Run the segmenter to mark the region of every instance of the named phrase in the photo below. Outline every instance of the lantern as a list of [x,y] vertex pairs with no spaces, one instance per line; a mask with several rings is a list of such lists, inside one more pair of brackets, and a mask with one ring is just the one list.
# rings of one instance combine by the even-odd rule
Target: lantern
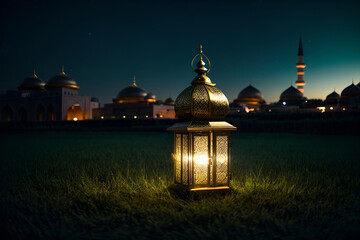
[[[179,121],[167,129],[174,132],[174,153],[172,154],[174,163],[174,184],[171,186],[189,191],[214,190],[230,190],[230,152],[231,148],[230,131],[235,131],[236,128],[223,120],[227,114],[229,109],[229,104],[226,97],[215,85],[206,74],[210,71],[211,65],[210,61],[203,52],[200,44],[200,51],[194,57],[191,62],[191,66],[197,75],[189,87],[182,91],[175,101],[175,112]],[[195,70],[193,66],[193,62],[198,56],[200,59]],[[206,68],[203,59],[205,57],[209,64],[209,69]]]

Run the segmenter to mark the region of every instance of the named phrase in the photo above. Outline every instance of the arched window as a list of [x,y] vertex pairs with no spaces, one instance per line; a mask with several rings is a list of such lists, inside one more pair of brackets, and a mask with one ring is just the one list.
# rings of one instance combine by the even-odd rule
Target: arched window
[[68,108],[67,113],[67,120],[71,120],[75,121],[79,120],[83,120],[83,112],[80,106],[81,105],[76,104]]
[[54,107],[50,104],[47,109],[47,120],[50,121],[54,121],[55,119],[55,111]]
[[27,113],[24,107],[22,107],[24,106],[20,107],[18,114],[18,121],[22,122],[26,122],[27,120]]
[[9,105],[6,105],[2,110],[1,115],[1,119],[2,121],[6,121],[8,122],[13,121],[13,112]]
[[45,119],[45,107],[44,109],[43,105],[39,104],[36,111],[36,120],[40,121],[44,121]]

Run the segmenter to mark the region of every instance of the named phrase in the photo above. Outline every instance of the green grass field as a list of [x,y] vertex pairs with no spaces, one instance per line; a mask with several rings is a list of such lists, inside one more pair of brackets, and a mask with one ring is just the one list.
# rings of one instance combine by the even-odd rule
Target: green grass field
[[356,239],[360,232],[360,138],[356,136],[337,136],[270,134],[232,134],[232,193],[224,197],[215,197],[198,200],[183,200],[173,198],[166,189],[172,182],[173,170],[170,158],[173,138],[172,133],[156,132],[68,132],[64,133],[1,134],[1,187],[2,226],[8,233],[8,237],[23,239],[244,239]]

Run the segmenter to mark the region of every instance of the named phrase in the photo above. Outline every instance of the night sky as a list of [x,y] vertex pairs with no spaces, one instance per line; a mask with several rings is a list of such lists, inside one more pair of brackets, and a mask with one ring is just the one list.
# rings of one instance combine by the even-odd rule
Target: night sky
[[32,75],[34,67],[39,77],[45,81],[61,72],[61,65],[65,65],[65,72],[80,85],[80,95],[96,96],[102,104],[111,102],[120,90],[132,83],[133,75],[136,75],[138,85],[163,100],[170,96],[174,99],[185,87],[189,86],[195,74],[190,67],[190,61],[198,51],[199,44],[203,44],[204,52],[211,60],[212,68],[208,75],[226,95],[230,102],[234,100],[239,92],[250,83],[262,92],[267,102],[278,101],[280,93],[296,81],[296,65],[299,36],[303,38],[304,62],[308,65],[305,69],[305,96],[309,98],[324,98],[335,89],[339,93],[354,80],[355,84],[360,81],[360,1],[228,1],[73,1],[1,1],[1,33],[0,48],[1,94],[8,89],[16,89],[23,79]]

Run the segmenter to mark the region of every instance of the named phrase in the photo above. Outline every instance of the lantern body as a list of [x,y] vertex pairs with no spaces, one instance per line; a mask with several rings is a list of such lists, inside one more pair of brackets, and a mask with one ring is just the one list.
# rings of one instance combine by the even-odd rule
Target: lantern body
[[173,156],[174,164],[174,182],[190,190],[213,189],[222,189],[229,188],[230,178],[230,154],[231,150],[230,131],[237,129],[226,122],[188,122],[184,123],[178,123],[168,129],[174,132],[174,152]]

